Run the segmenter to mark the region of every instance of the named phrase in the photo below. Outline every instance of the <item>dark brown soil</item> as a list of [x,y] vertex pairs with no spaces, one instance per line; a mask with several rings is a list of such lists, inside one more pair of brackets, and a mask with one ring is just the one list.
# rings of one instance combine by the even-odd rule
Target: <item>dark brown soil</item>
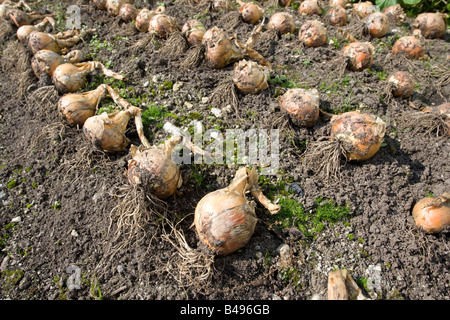
[[[337,206],[350,206],[350,217],[334,223],[325,221],[323,228],[312,236],[304,235],[294,222],[290,227],[276,228],[273,218],[261,206],[257,207],[258,222],[253,237],[244,248],[226,257],[214,257],[200,244],[192,224],[196,204],[208,192],[227,186],[240,165],[180,165],[183,178],[182,194],[165,200],[167,211],[154,205],[154,212],[133,242],[114,238],[115,222],[112,215],[128,183],[124,175],[129,154],[109,155],[95,149],[85,140],[81,129],[65,126],[57,112],[56,105],[60,96],[48,80],[35,78],[30,67],[31,54],[26,46],[18,43],[14,27],[1,38],[0,111],[0,259],[1,265],[0,294],[1,299],[66,299],[225,300],[290,300],[327,299],[327,274],[334,269],[347,268],[369,299],[450,300],[449,229],[437,234],[427,234],[415,226],[411,213],[412,206],[422,197],[450,192],[449,137],[401,126],[402,115],[423,107],[449,102],[450,82],[441,76],[449,64],[450,35],[425,41],[429,61],[412,61],[390,54],[394,39],[410,33],[411,17],[402,25],[392,26],[389,34],[378,40],[355,36],[372,42],[376,49],[373,67],[361,72],[343,70],[339,47],[346,43],[335,27],[326,24],[329,36],[336,43],[317,48],[302,47],[296,34],[257,42],[255,48],[273,64],[270,87],[256,95],[238,95],[240,106],[217,119],[210,110],[213,106],[204,101],[222,81],[231,77],[233,66],[213,71],[202,61],[198,67],[184,69],[179,66],[185,55],[163,54],[164,40],[158,39],[134,51],[131,46],[146,36],[84,0],[73,1],[41,1],[39,12],[56,12],[60,18],[71,3],[80,6],[82,25],[97,29],[96,39],[111,46],[99,46],[89,37],[75,47],[127,76],[124,91],[133,89],[133,97],[150,97],[145,103],[135,102],[144,109],[151,103],[165,107],[172,115],[161,121],[184,125],[199,115],[206,128],[280,129],[280,171],[260,185],[266,193],[272,192],[275,201],[286,194],[286,188],[294,182],[301,192],[286,195],[298,201],[306,211],[315,211],[318,198],[331,199]],[[327,183],[303,161],[306,145],[329,135],[329,117],[322,115],[314,127],[307,129],[294,127],[280,111],[277,98],[289,85],[288,80],[300,87],[319,90],[321,109],[335,113],[358,109],[381,117],[387,124],[385,142],[375,157],[360,163],[342,162],[340,182]],[[411,72],[418,84],[410,100],[387,99],[385,77],[397,69]],[[172,1],[163,1],[166,11],[182,24],[195,16],[201,17],[206,27],[220,26],[222,13],[211,13],[185,4],[177,5]],[[173,231],[182,231],[191,250],[196,253],[201,267],[197,268],[182,257],[170,240],[176,240]],[[151,143],[162,143],[168,134],[154,123],[146,132]],[[254,27],[241,21],[234,30],[244,42]],[[80,272],[80,288],[71,289],[69,285],[74,267]],[[277,249],[285,243],[290,249],[287,262],[281,259]],[[138,140],[132,121],[127,136],[137,145]],[[135,0],[136,7],[156,7],[155,3]],[[286,8],[297,17],[297,28],[308,18],[299,16],[292,8]],[[87,79],[92,89],[100,77],[93,75]],[[195,277],[207,271],[211,272],[204,281]],[[141,191],[137,189],[141,202],[148,203]]]

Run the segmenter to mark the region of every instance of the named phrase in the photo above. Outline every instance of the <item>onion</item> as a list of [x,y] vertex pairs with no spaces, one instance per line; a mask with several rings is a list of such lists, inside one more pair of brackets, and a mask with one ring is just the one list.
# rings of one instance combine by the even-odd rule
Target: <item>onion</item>
[[54,28],[55,24],[55,23],[54,19],[50,17],[46,17],[39,23],[35,25],[26,25],[22,26],[17,30],[16,34],[19,40],[19,41],[23,42],[27,40],[28,40],[29,35],[33,32],[42,32],[50,23]]
[[279,0],[279,5],[283,7],[289,7],[292,3],[295,0]]
[[62,119],[68,124],[74,126],[83,126],[83,125],[87,119],[95,115],[98,106],[101,100],[106,95],[107,91],[107,84],[102,84],[96,88],[97,89],[82,93],[69,93],[61,97],[58,103],[58,112]]
[[414,21],[412,25],[413,29],[419,29],[424,37],[432,39],[437,38],[441,38],[445,34],[446,30],[446,24],[444,19],[442,15],[438,13],[420,13]]
[[318,47],[326,44],[328,38],[327,34],[327,30],[323,24],[323,23],[317,20],[309,20],[304,23],[300,28],[299,33],[299,40],[305,45],[309,47]]
[[280,210],[280,207],[270,202],[262,193],[257,184],[258,176],[255,169],[250,170],[246,168],[241,168],[236,173],[234,178],[228,187],[214,191],[209,193],[200,200],[195,209],[194,222],[197,234],[201,242],[206,245],[215,253],[221,255],[229,255],[247,244],[254,232],[257,221],[254,205],[246,199],[246,193],[249,192],[265,207],[274,215]]
[[190,19],[192,20],[189,20],[183,25],[181,30],[190,45],[193,46],[200,45],[202,42],[203,37],[206,32],[206,29],[203,23],[198,20],[194,19]]
[[419,59],[425,57],[425,50],[422,41],[421,35],[416,32],[415,35],[409,36],[405,36],[398,39],[394,44],[392,50],[393,54],[402,54],[411,59]]
[[391,22],[395,23],[399,23],[404,21],[406,17],[405,13],[403,9],[400,4],[396,4],[396,5],[386,7],[382,12],[386,15]]
[[415,87],[415,83],[414,79],[410,73],[402,71],[397,71],[388,77],[387,81],[393,85],[392,93],[394,97],[409,98],[414,91]]
[[347,5],[348,1],[346,0],[330,0],[329,2],[329,6],[332,7],[337,7],[335,6],[341,7],[345,9]]
[[34,13],[27,13],[21,10],[17,9],[14,8],[7,11],[7,15],[12,22],[18,27],[20,27],[26,25],[32,25],[33,22],[37,20],[45,18],[45,15],[38,14]]
[[89,61],[87,62],[78,63],[74,64],[68,63],[64,63],[58,66],[55,70],[52,76],[52,80],[57,90],[62,93],[75,92],[79,90],[85,86],[86,80],[87,75],[99,69],[105,75],[119,80],[123,80],[125,78],[123,76],[113,72],[105,67],[104,65],[97,61]]
[[347,112],[339,115],[334,115],[331,120],[331,135],[332,139],[339,142],[345,152],[346,158],[350,160],[362,161],[370,158],[377,153],[380,148],[383,141],[386,129],[386,125],[383,120],[371,116],[363,113],[362,114],[359,110]]
[[167,39],[171,34],[180,29],[177,21],[174,17],[163,14],[157,14],[150,18],[148,32],[153,33],[163,39]]
[[131,184],[136,185],[142,185],[146,187],[149,192],[161,199],[165,199],[173,195],[182,184],[182,177],[179,169],[172,159],[172,151],[174,147],[182,141],[182,137],[177,135],[168,139],[164,144],[144,149],[130,148],[130,152],[132,157],[128,164],[127,177]]
[[107,0],[91,0],[91,2],[93,2],[99,10],[106,10],[107,8],[106,9],[106,4]]
[[339,6],[333,6],[327,13],[325,17],[325,18],[331,25],[336,26],[343,26],[347,24],[348,22],[348,17],[347,12],[343,7]]
[[76,30],[70,30],[63,34],[53,35],[48,33],[40,32],[33,32],[29,35],[28,40],[29,46],[33,53],[45,49],[51,50],[58,53],[61,53],[61,50],[67,48],[71,47],[78,43],[81,39]]
[[379,11],[376,5],[369,1],[365,1],[367,2],[362,2],[356,3],[353,5],[352,12],[358,16],[358,17],[363,18],[367,17],[370,14]]
[[295,21],[293,15],[287,12],[278,12],[274,14],[273,14],[270,19],[267,26],[268,29],[274,29],[280,33],[281,35],[291,33],[291,34],[294,32],[295,28]]
[[417,202],[413,208],[412,213],[413,218],[417,226],[430,233],[438,233],[442,231],[447,227],[450,226],[450,193],[446,192],[439,197],[427,197],[422,199]]
[[242,5],[239,9],[240,14],[241,12],[241,17],[244,22],[251,24],[256,24],[262,17],[264,12],[262,8],[259,6],[255,4],[250,2],[248,3],[244,3],[240,1],[237,2]]
[[53,51],[44,49],[37,52],[33,57],[31,61],[31,65],[34,72],[37,77],[40,78],[42,73],[46,74],[50,77],[52,76],[55,69],[60,65],[64,63],[77,63],[83,60],[84,56],[81,50],[74,50],[65,55],[61,55]]
[[347,67],[353,71],[361,71],[368,68],[372,65],[374,56],[374,49],[373,45],[369,42],[352,42],[344,47],[342,51],[343,55],[348,58],[348,63]]
[[106,9],[110,15],[117,16],[119,15],[120,8],[125,4],[128,4],[134,2],[131,0],[107,0],[106,3]]
[[138,11],[134,5],[130,3],[124,3],[120,8],[118,15],[125,23],[128,23],[136,19],[136,18]]
[[222,10],[229,10],[233,7],[232,6],[229,0],[214,0],[212,1],[211,10],[213,10],[211,11],[218,12]]
[[287,113],[294,124],[300,127],[311,127],[315,125],[319,117],[319,95],[316,89],[308,90],[300,88],[291,88],[282,95],[280,99],[280,109]]
[[229,36],[225,32],[225,31],[217,27],[211,27],[205,34],[202,41],[206,47],[205,57],[210,67],[215,69],[219,69],[223,68],[229,64],[243,58],[244,54],[241,49],[237,46],[235,42],[231,40]]
[[268,88],[269,68],[262,66],[257,63],[253,61],[247,60],[240,60],[239,62],[235,63],[233,81],[236,86],[241,93],[246,94],[255,94],[259,92]]
[[380,38],[387,34],[389,30],[389,21],[388,16],[381,12],[376,12],[371,14],[370,14],[366,17],[364,21],[366,29],[371,36],[375,38]]
[[300,15],[305,15],[310,16],[315,14],[316,15],[320,15],[320,12],[321,10],[317,0],[304,0],[300,5],[298,11]]

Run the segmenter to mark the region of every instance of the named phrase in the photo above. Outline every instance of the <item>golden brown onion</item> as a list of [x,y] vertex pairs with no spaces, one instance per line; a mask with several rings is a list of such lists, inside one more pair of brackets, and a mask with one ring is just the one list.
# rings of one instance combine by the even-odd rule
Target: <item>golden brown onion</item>
[[120,9],[122,5],[132,3],[134,2],[131,0],[107,0],[106,3],[106,9],[110,15],[117,16],[119,15]]
[[342,51],[344,57],[348,58],[348,63],[347,67],[353,71],[361,71],[365,69],[370,68],[373,62],[374,54],[374,49],[373,45],[369,42],[352,42],[344,47]]
[[404,21],[406,17],[406,15],[403,9],[400,4],[396,4],[396,5],[386,7],[382,12],[385,14],[392,23],[400,23]]
[[262,8],[259,6],[251,2],[243,4],[244,3],[240,2],[242,4],[238,11],[241,13],[241,17],[244,22],[251,24],[256,24],[262,17],[264,12]]
[[316,20],[309,20],[304,23],[300,28],[299,33],[299,40],[305,45],[309,47],[317,47],[325,45],[327,42],[328,37],[327,34],[327,30],[324,25],[320,21]]
[[293,15],[287,12],[278,12],[274,14],[273,14],[270,19],[267,26],[268,29],[273,29],[277,30],[280,34],[284,34],[293,33],[295,29],[295,21]]
[[450,193],[446,192],[439,197],[427,197],[422,199],[417,202],[413,208],[412,213],[413,218],[417,226],[430,233],[438,233],[442,231],[447,227],[450,226]]
[[217,27],[211,27],[205,34],[202,41],[206,47],[205,58],[207,62],[210,67],[215,69],[219,69],[223,68],[229,64],[243,58],[244,54],[241,49],[237,46],[225,32],[225,31]]
[[280,109],[287,113],[294,124],[300,127],[311,127],[315,125],[319,117],[319,96],[317,90],[308,90],[300,88],[291,88],[282,95],[280,99]]
[[137,13],[138,12],[136,8],[133,4],[129,3],[125,3],[120,7],[118,15],[125,23],[128,23],[136,19]]
[[331,25],[336,26],[343,26],[347,24],[348,22],[348,18],[347,11],[343,8],[340,6],[335,6],[330,9],[327,13],[325,17],[325,18]]
[[206,32],[206,29],[204,25],[201,21],[195,19],[191,19],[186,22],[182,27],[182,32],[185,36],[188,42],[191,46],[200,45],[202,42],[203,37]]
[[87,119],[95,115],[98,105],[107,92],[106,84],[102,84],[95,89],[87,92],[79,93],[69,93],[61,97],[58,103],[58,111],[63,121],[72,126],[83,126]]
[[241,168],[236,173],[234,178],[228,187],[211,192],[202,198],[196,207],[194,218],[194,223],[197,234],[201,242],[208,246],[215,253],[221,255],[229,255],[247,244],[254,232],[257,221],[254,205],[246,199],[246,194],[248,191],[265,207],[274,215],[280,210],[280,207],[270,202],[262,193],[257,184],[258,180],[258,176],[255,169],[250,170],[246,168]]
[[182,179],[179,168],[172,159],[172,151],[174,147],[182,141],[182,137],[178,135],[170,138],[163,144],[144,149],[134,148],[129,150],[132,155],[132,160],[129,161],[128,166],[127,177],[131,184],[136,185],[143,185],[148,191],[161,199],[165,199],[173,195],[182,184]]
[[366,29],[370,35],[371,36],[375,38],[380,38],[387,34],[389,30],[389,20],[387,16],[383,13],[381,12],[376,12],[368,15],[364,20],[365,25]]
[[[48,33],[42,32],[33,32],[29,35],[28,40],[29,46],[33,53],[45,49],[51,50],[60,54],[62,49],[70,48],[71,47],[78,43],[81,39],[76,30],[71,30],[64,34],[61,34],[61,38],[57,35],[53,35]],[[65,36],[71,34],[73,36]]]
[[27,13],[21,10],[17,9],[14,8],[7,11],[7,15],[10,20],[18,27],[20,27],[26,25],[32,25],[34,21],[45,18],[47,16],[43,15],[34,13]]
[[300,15],[305,15],[309,16],[314,15],[320,15],[320,12],[321,10],[317,0],[304,0],[300,5],[298,11]]
[[35,25],[26,25],[22,26],[17,30],[16,34],[19,40],[19,41],[24,42],[28,40],[29,35],[33,32],[40,32],[44,31],[46,27],[50,24],[54,27],[55,23],[54,19],[50,17],[46,17],[39,23]]
[[343,113],[343,114],[333,116],[331,120],[331,136],[333,140],[339,141],[346,153],[346,159],[351,160],[362,161],[370,158],[376,154],[380,148],[383,141],[386,129],[386,125],[384,121],[377,117],[375,118],[369,115],[362,113],[358,110]]
[[335,7],[337,6],[345,9],[347,5],[348,1],[346,0],[330,0],[329,2],[329,6],[331,7]]
[[109,70],[104,65],[97,61],[89,61],[87,62],[78,63],[74,64],[68,63],[64,63],[58,66],[55,70],[53,74],[52,79],[53,83],[58,91],[62,93],[75,92],[79,90],[85,86],[86,80],[87,75],[93,72],[98,70],[105,75],[119,80],[123,80],[125,78],[123,76]]
[[399,97],[405,99],[410,97],[414,91],[415,87],[415,83],[414,79],[410,73],[402,71],[397,71],[390,75],[387,80],[390,83],[392,83],[393,87],[392,93],[394,97]]
[[441,13],[420,13],[414,21],[412,25],[413,29],[419,29],[422,35],[426,38],[434,39],[437,38],[441,38],[445,34],[446,30],[446,23]]
[[353,5],[352,12],[358,16],[358,17],[363,18],[367,17],[370,14],[379,11],[376,5],[369,1],[365,1],[367,2],[362,2],[356,3]]
[[171,34],[180,29],[177,21],[174,17],[163,14],[156,14],[150,19],[149,23],[148,32],[156,34],[159,37],[163,39],[167,39]]
[[81,50],[74,50],[65,55],[61,55],[53,51],[44,49],[39,51],[34,54],[31,60],[31,65],[33,70],[36,77],[40,78],[42,73],[52,77],[54,70],[60,65],[64,63],[77,63],[83,60],[84,56]]
[[401,54],[411,59],[419,59],[425,57],[425,50],[423,44],[421,40],[421,36],[417,34],[410,36],[405,36],[398,39],[394,44],[392,50],[393,54]]
[[240,60],[239,62],[235,63],[233,81],[235,85],[240,92],[244,94],[255,94],[259,92],[268,88],[269,68],[260,65],[256,62],[249,60]]

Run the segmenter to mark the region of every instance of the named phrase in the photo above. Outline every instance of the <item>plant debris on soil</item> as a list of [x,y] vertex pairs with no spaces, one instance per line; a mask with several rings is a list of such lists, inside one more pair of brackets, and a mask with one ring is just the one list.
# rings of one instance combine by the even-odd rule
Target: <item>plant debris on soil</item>
[[[0,126],[0,295],[2,299],[219,300],[327,300],[328,273],[334,270],[346,268],[366,298],[374,300],[450,300],[450,246],[448,229],[436,234],[425,233],[415,225],[411,211],[416,202],[425,196],[438,196],[450,190],[449,136],[425,127],[411,126],[404,115],[448,102],[450,95],[449,67],[450,37],[449,30],[442,38],[424,40],[428,60],[411,60],[391,53],[393,42],[404,35],[410,35],[413,18],[409,17],[403,23],[391,24],[388,34],[377,40],[362,34],[352,34],[358,39],[371,42],[375,48],[374,65],[358,73],[344,68],[340,50],[349,42],[343,31],[357,25],[359,19],[351,17],[348,26],[336,27],[329,25],[322,15],[313,17],[324,22],[328,33],[328,44],[314,48],[303,46],[298,38],[299,27],[310,17],[298,15],[298,1],[286,8],[270,6],[263,1],[265,22],[276,11],[288,11],[296,18],[296,32],[280,36],[264,31],[253,47],[272,65],[268,88],[254,95],[235,94],[234,99],[216,105],[213,92],[233,76],[233,63],[220,70],[211,69],[201,58],[188,68],[184,63],[190,50],[167,50],[166,40],[136,31],[133,22],[125,23],[87,0],[57,1],[42,0],[31,9],[43,14],[53,13],[57,31],[65,30],[70,4],[80,7],[82,28],[97,30],[72,48],[82,50],[88,60],[96,60],[127,78],[121,81],[94,74],[88,76],[85,92],[106,82],[134,106],[142,108],[145,133],[151,144],[161,144],[171,134],[164,129],[167,123],[192,130],[197,123],[225,134],[227,129],[279,129],[279,170],[273,175],[261,175],[258,180],[262,191],[283,209],[274,216],[258,204],[256,208],[258,223],[249,244],[228,256],[214,256],[200,242],[192,224],[196,205],[207,193],[227,186],[242,165],[193,163],[180,165],[183,182],[179,194],[163,201],[156,200],[138,188],[129,187],[125,172],[131,157],[127,151],[113,156],[96,149],[85,139],[82,128],[66,126],[58,114],[57,104],[61,94],[56,91],[50,79],[34,77],[30,63],[32,55],[28,47],[17,40],[15,25],[1,21]],[[376,155],[362,163],[342,160],[337,176],[327,180],[304,160],[308,145],[329,136],[329,115],[357,110],[380,117],[387,123],[385,140]],[[316,125],[310,128],[296,127],[280,109],[278,99],[288,88],[318,89],[322,112]],[[136,8],[154,8],[163,4],[167,14],[176,18],[180,25],[193,18],[201,20],[207,28],[226,25],[225,12],[211,10],[210,2],[134,0]],[[411,99],[396,99],[386,93],[388,75],[399,70],[411,73],[417,85]],[[133,229],[127,229],[128,219],[118,226],[117,213],[124,206],[143,212]],[[245,43],[255,26],[238,20],[233,30],[241,42]],[[133,126],[126,133],[132,144],[139,145],[139,138]],[[110,99],[104,99],[98,109],[111,112],[115,107]]]

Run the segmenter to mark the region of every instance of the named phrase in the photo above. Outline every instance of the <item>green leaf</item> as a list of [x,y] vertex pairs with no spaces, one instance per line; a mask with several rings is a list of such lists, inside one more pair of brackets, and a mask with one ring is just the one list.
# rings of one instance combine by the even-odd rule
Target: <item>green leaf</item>
[[422,1],[420,0],[403,0],[403,3],[407,5],[416,5]]
[[396,0],[376,0],[375,3],[377,7],[379,7],[380,10],[383,10],[384,8],[398,4],[398,1]]

